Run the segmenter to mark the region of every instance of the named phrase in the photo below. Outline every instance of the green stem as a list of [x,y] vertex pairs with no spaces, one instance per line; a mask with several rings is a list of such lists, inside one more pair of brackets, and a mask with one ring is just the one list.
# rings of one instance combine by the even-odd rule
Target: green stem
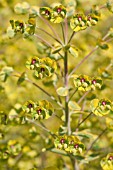
[[69,40],[68,43],[69,44],[74,36],[76,32],[74,30],[72,34],[73,35],[71,35]]
[[88,95],[90,91],[86,91],[88,92],[85,92],[81,98],[79,99],[77,103],[80,104],[84,98]]
[[97,137],[92,143],[89,147],[86,152],[86,154],[91,150],[93,146],[99,139],[108,129],[107,126]]
[[37,26],[36,28],[42,31],[48,35],[56,41],[62,45],[62,43],[56,38],[48,32],[41,28],[40,28]]
[[68,21],[66,17],[65,19],[65,44],[69,43],[68,42]]
[[61,22],[62,33],[63,37],[64,44],[65,42],[65,37],[63,25]]
[[[72,71],[69,75],[69,79],[73,73],[87,60],[99,47],[99,45],[97,45],[94,49],[81,60]],[[102,39],[104,42],[105,40],[109,35],[108,32]],[[105,41],[108,42],[113,40],[113,39],[112,38],[108,40]]]
[[70,157],[73,167],[73,170],[79,170],[79,166],[77,161],[74,157]]
[[[27,78],[24,80],[32,84],[39,89],[48,96],[54,101],[63,109],[64,109],[62,104],[58,101],[57,101],[55,97],[50,94],[37,84],[31,80]],[[17,74],[15,75],[16,74],[11,75],[19,78],[21,75],[19,74],[18,76]]]
[[47,41],[40,36],[36,34],[33,35],[35,36],[43,42],[48,46],[52,48],[53,49],[55,49],[54,46],[53,46]]
[[100,46],[96,46],[93,50],[80,61],[72,71],[69,75],[70,78],[72,74],[81,66],[84,62],[85,61],[89,58],[89,56],[95,52],[99,47]]
[[[69,136],[71,132],[70,127],[70,120],[69,111],[68,104],[69,96],[68,94],[65,98],[65,123],[67,127],[67,132]],[[68,88],[68,53],[69,52],[65,51],[64,62],[64,78],[65,88],[69,89]]]
[[61,41],[59,36],[56,31],[55,31],[51,25],[46,19],[41,16],[39,16],[41,20],[42,19],[44,21],[47,26],[48,24],[48,26],[52,31],[57,38],[59,42],[60,41],[61,44],[63,45],[62,41]]
[[28,121],[28,122],[33,124],[37,126],[38,127],[39,127],[50,134],[54,139],[56,135],[53,133],[43,125],[40,124],[28,118],[25,119]]
[[75,89],[75,90],[70,97],[68,101],[69,102],[74,95],[78,90],[79,89]]
[[[40,36],[36,34],[33,35],[36,36],[39,40],[43,42],[48,46],[54,50],[55,50],[55,47],[53,46],[49,43],[47,43],[49,42]],[[63,60],[63,57],[61,53],[59,51],[58,53],[61,57]]]
[[39,85],[27,78],[26,77],[26,81],[30,82],[31,83],[42,91],[47,95],[54,101],[61,107],[63,108],[62,104],[54,98],[55,97],[51,95],[41,87]]
[[81,124],[85,122],[93,113],[91,112],[78,124],[79,125],[75,128],[78,129],[79,128]]

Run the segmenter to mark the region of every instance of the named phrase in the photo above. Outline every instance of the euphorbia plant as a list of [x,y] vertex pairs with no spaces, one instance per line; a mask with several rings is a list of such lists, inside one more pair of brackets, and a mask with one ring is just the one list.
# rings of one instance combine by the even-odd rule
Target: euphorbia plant
[[[108,49],[108,42],[112,41],[113,33],[112,29],[106,32],[105,36],[97,41],[97,43],[93,50],[88,53],[80,62],[70,69],[69,65],[70,61],[70,56],[75,58],[79,57],[79,50],[74,43],[72,45],[72,40],[75,36],[90,28],[90,26],[93,31],[93,27],[97,25],[101,18],[101,8],[111,9],[110,3],[107,2],[106,4],[100,7],[95,6],[89,11],[83,13],[74,11],[70,12],[67,6],[63,6],[63,4],[58,4],[51,7],[33,7],[26,2],[22,3],[18,3],[14,9],[17,14],[27,14],[28,18],[26,21],[22,20],[10,20],[10,25],[7,30],[7,35],[11,38],[23,36],[23,38],[28,40],[37,38],[38,43],[38,55],[29,56],[25,64],[26,68],[32,73],[35,80],[31,80],[26,72],[20,73],[10,67],[6,66],[1,69],[0,76],[2,81],[6,81],[9,76],[13,76],[18,78],[18,85],[25,81],[30,83],[39,89],[49,97],[50,101],[45,99],[38,101],[33,101],[30,99],[24,103],[18,112],[20,114],[8,115],[7,120],[7,124],[14,123],[28,125],[33,124],[48,133],[48,141],[45,146],[43,146],[42,152],[46,153],[46,151],[54,152],[60,155],[66,156],[70,158],[70,163],[66,162],[66,165],[61,165],[60,169],[73,169],[77,170],[81,169],[85,170],[85,164],[102,156],[93,150],[94,145],[107,130],[111,128],[108,124],[109,120],[107,118],[112,118],[113,103],[106,96],[98,99],[96,96],[91,97],[90,103],[87,96],[91,94],[96,90],[100,92],[104,85],[103,86],[105,74],[101,74],[97,76],[94,73],[92,76],[80,73],[81,74],[76,73],[77,69],[91,56],[94,52],[100,48],[103,49]],[[2,160],[9,160],[10,157],[19,156],[21,160],[23,155],[26,151],[25,144],[20,144],[16,141],[10,140],[6,145],[1,147],[0,158]],[[91,118],[96,116],[101,117],[106,116],[106,125],[105,129],[87,144],[86,138],[93,138],[93,133],[85,131],[86,126],[85,124],[91,116]],[[62,122],[61,125],[57,131],[53,132],[46,127],[43,121],[48,120],[52,117],[56,116]],[[102,159],[101,165],[104,170],[112,170],[112,155],[110,152],[107,157]],[[51,92],[46,90],[46,83],[50,83],[55,90],[56,94],[54,97]],[[51,42],[38,34],[37,30],[40,30],[54,40]],[[38,135],[34,127],[30,129],[30,134],[35,137]],[[56,24],[61,26],[62,36],[59,36],[59,32],[55,28]],[[71,124],[74,116],[81,115],[77,117],[73,127]],[[11,165],[12,169],[18,161],[18,157],[16,157],[17,161],[14,161]],[[45,88],[39,85],[40,79],[45,84]],[[41,169],[44,167],[33,165],[34,170],[39,168]],[[44,22],[44,28],[40,27],[40,21]],[[46,29],[47,25],[49,27],[52,33],[48,32]],[[84,130],[80,130],[81,125],[84,125]],[[1,122],[5,119],[2,114]],[[34,157],[38,156],[35,151]],[[63,112],[59,115],[59,110]],[[50,164],[47,168],[51,169]],[[68,35],[70,31],[72,35]],[[57,106],[53,106],[55,102]],[[41,133],[43,139],[45,138]]]

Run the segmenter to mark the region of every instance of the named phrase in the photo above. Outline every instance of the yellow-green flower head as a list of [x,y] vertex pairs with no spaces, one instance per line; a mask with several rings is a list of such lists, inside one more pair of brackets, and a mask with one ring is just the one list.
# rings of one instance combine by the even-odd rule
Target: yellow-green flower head
[[109,153],[107,156],[102,159],[100,163],[103,170],[113,170],[113,153]]
[[56,148],[62,150],[63,150],[70,154],[76,155],[81,154],[84,149],[84,145],[77,137],[70,135],[72,136],[62,135],[64,136],[59,136],[55,139],[54,143]]
[[100,99],[95,99],[91,101],[91,106],[90,104],[92,112],[96,115],[99,116],[104,116],[110,113],[111,110],[112,112],[112,105],[111,101],[107,99],[103,99],[99,100]]
[[77,89],[81,91],[86,91],[90,90],[90,77],[85,75],[75,75],[73,76],[74,78],[74,84]]
[[45,18],[50,20],[51,18],[51,14],[52,10],[48,7],[43,7],[41,8],[40,9],[40,14]]
[[64,6],[60,5],[59,6],[55,6],[52,11],[51,16],[51,17],[50,21],[54,23],[59,23],[63,21],[66,16],[66,8]]
[[71,27],[73,31],[77,32],[81,30],[83,30],[87,28],[86,21],[87,23],[87,17],[83,14],[76,14],[71,18],[70,23],[70,27]]

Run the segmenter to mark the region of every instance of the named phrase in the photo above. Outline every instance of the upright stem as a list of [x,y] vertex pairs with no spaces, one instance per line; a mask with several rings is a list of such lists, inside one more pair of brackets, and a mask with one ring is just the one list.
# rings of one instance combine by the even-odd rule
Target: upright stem
[[[68,104],[69,96],[68,94],[65,98],[65,123],[67,127],[68,135],[70,135],[70,122],[69,111]],[[69,89],[68,88],[68,53],[69,52],[65,51],[64,62],[64,78],[65,88]]]
[[77,160],[74,158],[72,157],[70,158],[73,166],[73,170],[79,170],[79,166]]
[[68,22],[66,17],[65,19],[65,44],[69,43],[68,42]]
[[91,150],[93,146],[100,138],[108,129],[109,128],[105,128],[97,137],[92,143],[89,147],[86,152],[86,154]]

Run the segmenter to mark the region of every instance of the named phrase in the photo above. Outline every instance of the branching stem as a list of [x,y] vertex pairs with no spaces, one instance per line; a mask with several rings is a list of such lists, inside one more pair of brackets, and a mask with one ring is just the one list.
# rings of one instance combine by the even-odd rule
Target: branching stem
[[93,146],[100,138],[108,129],[107,126],[97,137],[92,143],[89,147],[86,152],[86,154],[91,150]]

